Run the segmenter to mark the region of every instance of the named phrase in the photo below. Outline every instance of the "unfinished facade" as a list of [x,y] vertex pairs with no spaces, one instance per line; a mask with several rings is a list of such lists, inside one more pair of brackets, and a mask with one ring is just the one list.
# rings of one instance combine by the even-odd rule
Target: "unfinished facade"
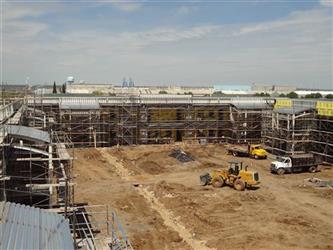
[[288,99],[278,101],[275,109],[270,112],[266,112],[263,116],[263,134],[264,132],[263,140],[267,148],[274,154],[286,155],[310,152],[321,156],[322,160],[328,162],[333,162],[333,146],[332,142],[333,126],[333,109],[332,102],[327,101],[297,100],[292,101]]
[[2,183],[2,195],[5,200],[38,207],[62,207],[69,206],[73,201],[73,196],[71,180],[72,158],[65,147],[69,145],[62,142],[51,142],[57,140],[55,135],[51,137],[47,132],[19,125],[5,125],[3,128],[6,134],[3,149],[2,174],[4,179]]
[[29,106],[44,112],[50,117],[54,117],[55,123],[51,126],[52,130],[66,133],[76,147],[96,147],[118,145],[167,143],[194,140],[216,143],[220,142],[239,143],[260,142],[262,132],[261,123],[262,111],[272,109],[273,100],[252,99],[246,100],[238,98],[234,99],[178,97],[153,97],[149,97],[103,98],[56,98],[29,100]]

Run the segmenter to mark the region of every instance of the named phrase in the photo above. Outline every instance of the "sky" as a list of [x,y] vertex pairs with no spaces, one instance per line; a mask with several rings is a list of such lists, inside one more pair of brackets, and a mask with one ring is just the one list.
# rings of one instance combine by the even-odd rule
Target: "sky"
[[215,84],[270,84],[293,85],[300,87],[333,89],[333,0],[282,0],[260,1],[241,0],[179,1],[175,0],[149,1],[91,1],[85,0],[69,1],[45,0],[5,1],[1,0],[1,33],[2,37],[1,56],[2,61],[1,80],[10,84],[21,84],[27,82],[32,84],[63,83],[68,76],[74,76],[76,81],[83,81],[91,83],[101,83],[120,84],[124,77],[133,79],[136,85],[160,85],[211,86]]

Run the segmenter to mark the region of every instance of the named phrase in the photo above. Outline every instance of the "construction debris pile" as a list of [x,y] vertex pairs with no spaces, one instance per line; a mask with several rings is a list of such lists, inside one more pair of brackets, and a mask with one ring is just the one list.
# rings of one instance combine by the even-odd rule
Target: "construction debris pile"
[[333,188],[333,180],[320,180],[322,179],[311,177],[313,178],[308,178],[303,180],[306,181],[306,182],[311,184],[316,187],[329,187]]
[[183,163],[187,162],[194,161],[194,158],[189,154],[185,152],[180,149],[174,149],[169,155],[170,157],[174,157],[175,158],[179,161]]

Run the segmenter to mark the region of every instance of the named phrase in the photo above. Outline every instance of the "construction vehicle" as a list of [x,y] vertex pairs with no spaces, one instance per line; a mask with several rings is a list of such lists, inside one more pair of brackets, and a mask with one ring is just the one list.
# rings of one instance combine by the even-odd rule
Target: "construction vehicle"
[[231,154],[236,157],[236,156],[245,157],[251,157],[257,159],[266,159],[267,157],[267,151],[264,149],[263,149],[261,145],[257,144],[250,144],[246,147],[248,148],[241,146],[234,146],[227,148],[228,153]]
[[243,166],[242,162],[234,161],[230,161],[228,169],[223,169],[213,170],[210,174],[208,173],[204,174],[200,176],[200,181],[203,186],[212,184],[211,185],[217,188],[226,185],[233,187],[238,191],[242,191],[246,188],[259,185],[260,181],[259,180],[259,173],[257,172],[248,171],[246,166],[243,170]]
[[286,173],[292,173],[308,171],[309,172],[314,173],[318,171],[318,166],[321,162],[321,158],[312,154],[300,154],[298,155],[294,155],[287,157],[277,157],[276,161],[271,162],[271,172],[280,175],[282,175]]

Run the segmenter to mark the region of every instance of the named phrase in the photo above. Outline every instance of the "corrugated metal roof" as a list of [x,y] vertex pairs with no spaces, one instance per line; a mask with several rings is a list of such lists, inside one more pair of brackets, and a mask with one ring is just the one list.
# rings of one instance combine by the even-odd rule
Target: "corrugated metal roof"
[[59,104],[60,109],[66,109],[85,110],[93,110],[98,109],[100,108],[99,103],[99,101],[95,98],[79,98],[81,99],[75,98],[62,98],[60,103]]
[[100,104],[68,104],[60,103],[59,105],[60,109],[65,109],[82,110],[95,110],[100,108],[99,105]]
[[268,109],[272,107],[268,103],[264,102],[233,102],[235,103],[231,103],[238,109]]
[[60,249],[69,250],[74,249],[73,244],[73,240],[70,232],[69,223],[63,216],[58,214],[37,208],[32,207],[9,202],[0,202],[0,249],[6,250],[13,249]]
[[16,136],[33,140],[46,142],[49,143],[51,142],[50,138],[49,133],[44,131],[29,127],[16,125],[5,125],[5,129],[7,133],[12,135]]

